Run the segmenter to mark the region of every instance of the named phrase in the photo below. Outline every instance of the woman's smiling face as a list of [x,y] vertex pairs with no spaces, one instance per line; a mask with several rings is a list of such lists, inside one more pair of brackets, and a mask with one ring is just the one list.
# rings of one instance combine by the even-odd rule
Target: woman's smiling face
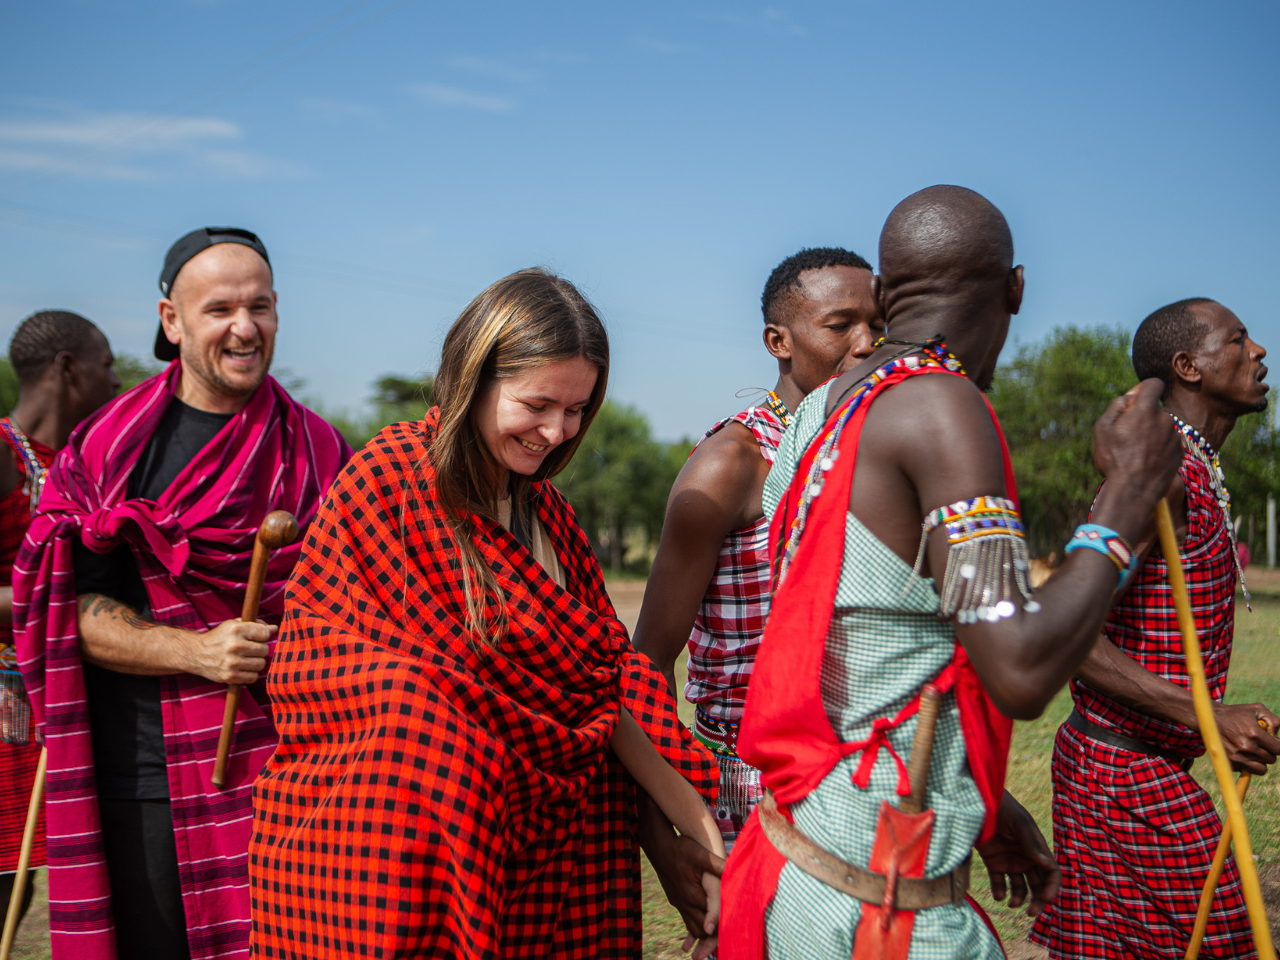
[[581,427],[583,412],[590,400],[598,377],[598,367],[581,356],[532,368],[514,376],[495,380],[478,392],[471,416],[473,426],[500,470],[503,490],[507,471],[523,475],[535,474],[551,450],[577,435]]

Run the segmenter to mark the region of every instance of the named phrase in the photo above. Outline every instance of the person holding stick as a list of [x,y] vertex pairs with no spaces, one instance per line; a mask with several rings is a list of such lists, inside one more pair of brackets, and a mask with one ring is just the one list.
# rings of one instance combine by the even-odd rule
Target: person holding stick
[[[48,828],[51,937],[54,958],[243,958],[249,949],[248,864],[251,783],[277,740],[261,683],[287,580],[301,547],[285,547],[269,559],[258,622],[240,621],[256,534],[268,512],[283,508],[305,528],[351,451],[337,430],[294,401],[269,374],[277,328],[276,298],[266,249],[253,233],[235,228],[205,228],[186,235],[169,248],[162,272],[156,354],[169,368],[129,391],[80,426],[49,474],[40,507],[14,568],[15,629],[23,673],[48,749]],[[246,684],[235,719],[233,749],[224,790],[211,783],[228,684]]]
[[[717,765],[677,718],[674,696],[648,658],[633,650],[608,598],[590,543],[550,478],[566,467],[603,403],[609,368],[608,338],[595,310],[569,282],[530,268],[496,281],[467,307],[446,335],[431,408],[423,421],[392,424],[355,456],[321,508],[292,580],[268,686],[282,740],[255,787],[251,866],[255,956],[304,960],[311,957],[598,958],[635,958],[642,948],[638,831],[637,791],[644,790],[667,819],[712,854],[724,854],[719,832],[705,804],[715,796]],[[694,955],[705,957],[715,945],[718,859],[707,856],[705,882],[711,903]]]
[[[0,437],[8,447],[8,456],[0,456],[0,695],[4,728],[0,730],[0,904],[8,906],[14,889],[21,844],[40,751],[20,675],[12,628],[13,599],[12,568],[55,454],[65,446],[74,427],[113,398],[121,383],[113,368],[114,356],[106,337],[90,320],[69,311],[40,311],[20,322],[10,341],[8,355],[18,381],[18,401],[12,412],[0,421]],[[36,826],[29,862],[33,868],[46,862],[43,816]],[[32,900],[34,873],[31,869],[21,894],[20,917]]]
[[[1205,753],[1163,553],[1151,540],[1138,546],[1142,563],[1127,594],[1112,609],[1097,644],[1071,684],[1074,710],[1056,736],[1053,759],[1055,851],[1063,867],[1063,888],[1058,901],[1039,917],[1030,935],[1056,958],[1182,958],[1192,934],[1202,889],[1223,826],[1211,799],[1190,774],[1193,759]],[[1227,755],[1237,771],[1264,774],[1280,753],[1277,715],[1264,704],[1223,704],[1233,640],[1236,586],[1244,583],[1219,453],[1241,415],[1266,409],[1265,350],[1252,341],[1245,326],[1230,310],[1211,299],[1196,298],[1162,306],[1143,321],[1133,339],[1132,357],[1138,378],[1159,378],[1165,385],[1162,407],[1183,440],[1181,469],[1167,493],[1205,664],[1206,681]],[[1201,956],[1239,960],[1256,956],[1239,874],[1232,856],[1220,881],[1204,933]]]
[[[994,895],[1038,913],[1057,891],[1058,869],[1030,815],[1003,789],[1012,718],[1036,718],[1084,660],[1129,566],[1119,551],[1151,529],[1153,509],[1178,469],[1178,437],[1157,404],[1161,383],[1151,380],[1113,402],[1095,428],[1095,460],[1109,481],[1096,518],[1112,542],[1074,551],[1045,588],[1031,596],[1026,548],[1008,451],[982,391],[989,385],[1024,288],[1007,222],[991,203],[970,189],[939,185],[915,193],[893,208],[881,232],[876,296],[889,331],[869,359],[806,397],[784,437],[763,492],[777,587],[748,693],[739,740],[741,758],[759,768],[766,794],[736,842],[725,871],[721,960],[819,960],[920,957],[993,960],[1004,955],[993,929],[966,894],[974,848],[985,861]],[[930,687],[940,695],[934,721],[920,699]]]

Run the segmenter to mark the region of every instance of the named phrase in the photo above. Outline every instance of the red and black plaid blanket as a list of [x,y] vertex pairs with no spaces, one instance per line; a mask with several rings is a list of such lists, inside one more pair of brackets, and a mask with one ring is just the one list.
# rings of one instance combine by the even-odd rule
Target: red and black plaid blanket
[[632,651],[605,593],[601,571],[567,504],[549,482],[537,485],[537,511],[566,574],[566,588],[556,586],[526,549],[496,522],[476,516],[476,543],[504,591],[511,628],[491,650],[469,639],[458,552],[441,514],[426,455],[437,412],[424,422],[394,424],[359,453],[340,477],[311,529],[290,587],[268,687],[281,740],[254,791],[254,833],[250,853],[256,957],[638,958],[641,933],[634,785],[606,747],[623,704],[632,712],[667,759],[708,798],[714,798],[717,767],[676,718],[674,701],[650,661]]

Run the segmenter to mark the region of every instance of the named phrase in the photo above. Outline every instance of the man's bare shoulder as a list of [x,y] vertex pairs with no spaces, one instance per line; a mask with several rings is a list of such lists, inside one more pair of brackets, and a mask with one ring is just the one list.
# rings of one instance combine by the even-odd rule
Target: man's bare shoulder
[[867,428],[872,434],[881,433],[906,441],[953,444],[960,441],[995,434],[991,416],[980,390],[968,378],[944,374],[911,377],[890,389],[878,399],[868,414]]
[[740,491],[753,490],[762,485],[768,470],[768,465],[752,432],[740,422],[732,421],[701,442],[691,455],[680,473],[673,491],[701,491],[714,497],[728,490]]

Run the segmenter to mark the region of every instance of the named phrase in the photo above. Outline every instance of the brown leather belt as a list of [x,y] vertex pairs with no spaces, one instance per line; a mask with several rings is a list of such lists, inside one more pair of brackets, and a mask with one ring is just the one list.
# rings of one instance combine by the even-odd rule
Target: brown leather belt
[[[887,878],[844,861],[816,844],[785,818],[778,810],[772,793],[766,793],[757,810],[766,837],[777,850],[800,870],[822,882],[865,903],[880,906],[884,904]],[[948,903],[961,905],[969,887],[971,859],[967,858],[950,873],[933,879],[897,877],[893,908],[901,910],[920,910]]]

